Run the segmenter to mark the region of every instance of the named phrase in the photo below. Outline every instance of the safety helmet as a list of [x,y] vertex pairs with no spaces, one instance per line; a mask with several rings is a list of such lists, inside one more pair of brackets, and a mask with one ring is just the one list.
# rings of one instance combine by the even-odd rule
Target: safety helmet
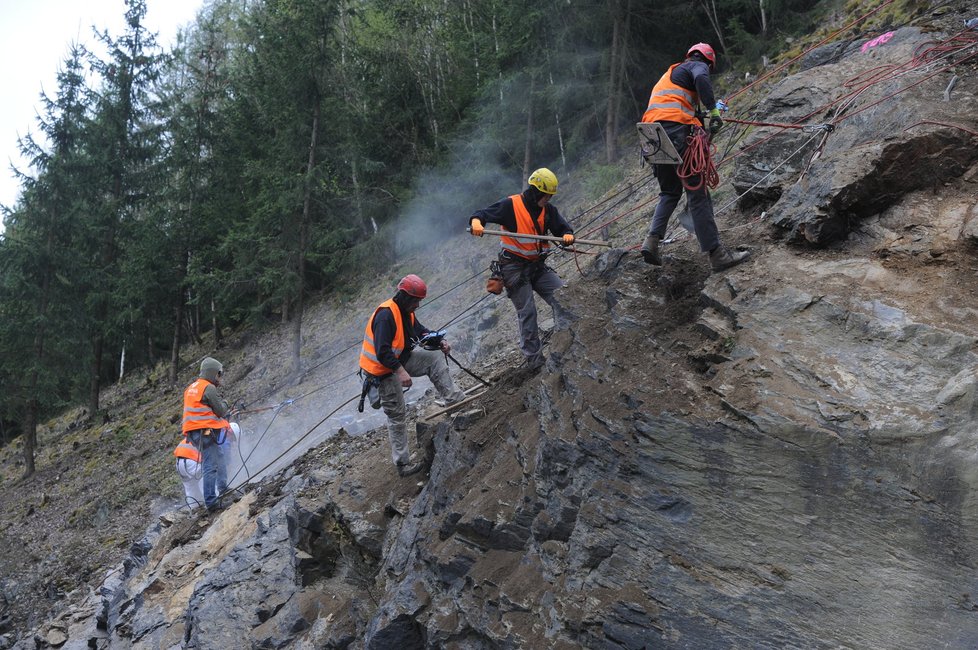
[[427,293],[427,287],[423,280],[418,276],[414,274],[409,274],[400,280],[396,289],[403,291],[409,295],[416,298],[421,299],[425,298]]
[[697,43],[690,47],[686,55],[687,59],[692,53],[696,52],[700,53],[708,62],[711,69],[715,68],[716,62],[716,57],[714,49],[708,43]]
[[528,179],[528,184],[538,189],[539,191],[549,195],[553,195],[557,193],[558,182],[557,178],[553,172],[546,168],[539,168],[532,173]]

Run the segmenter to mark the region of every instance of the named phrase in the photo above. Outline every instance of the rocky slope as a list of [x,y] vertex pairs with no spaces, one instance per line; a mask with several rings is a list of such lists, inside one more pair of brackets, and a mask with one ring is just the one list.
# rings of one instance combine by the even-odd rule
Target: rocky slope
[[[608,228],[617,248],[576,266],[564,258],[562,300],[576,318],[550,336],[547,367],[534,374],[516,370],[511,305],[489,299],[452,326],[459,356],[496,383],[460,413],[424,420],[434,408],[427,396],[418,402],[417,446],[430,465],[422,480],[401,479],[391,470],[384,432],[358,420],[304,434],[353,391],[349,358],[330,360],[354,341],[327,332],[356,332],[362,308],[321,311],[309,346],[319,365],[272,399],[316,399],[316,409],[253,415],[245,425],[277,452],[299,440],[294,456],[277,463],[228,509],[210,518],[167,513],[96,589],[32,631],[17,647],[564,648],[905,648],[978,646],[978,473],[976,461],[978,264],[977,43],[965,44],[953,69],[938,61],[910,69],[897,68],[947,35],[904,27],[884,46],[838,48],[812,54],[803,70],[775,86],[757,105],[766,122],[789,122],[820,109],[813,122],[835,122],[833,132],[766,138],[774,130],[756,129],[735,142],[736,166],[720,170],[733,180],[715,196],[725,242],[750,247],[753,261],[714,276],[688,236],[676,227],[662,268],[647,267],[629,245],[639,240],[645,217],[617,221]],[[241,348],[230,379],[247,395],[283,384],[271,360],[278,343],[268,338]],[[425,273],[446,287],[484,266],[489,244],[468,239],[452,242]],[[431,325],[450,321],[481,297],[476,281],[442,299],[421,317]],[[616,193],[615,214],[642,214],[653,195],[645,170]],[[884,66],[895,66],[844,109],[823,105],[848,93],[844,83]],[[952,75],[959,79],[947,102],[941,97]],[[306,395],[329,380],[329,394]]]

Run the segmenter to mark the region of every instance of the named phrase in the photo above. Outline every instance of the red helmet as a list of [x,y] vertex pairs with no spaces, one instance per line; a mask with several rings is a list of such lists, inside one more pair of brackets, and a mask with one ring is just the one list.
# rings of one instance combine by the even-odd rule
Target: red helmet
[[687,58],[694,52],[700,53],[709,62],[709,66],[711,69],[715,68],[716,62],[716,57],[714,49],[708,43],[697,43],[689,48],[687,52]]
[[409,295],[416,298],[421,299],[425,298],[427,293],[427,287],[423,280],[418,276],[414,274],[409,274],[400,280],[397,286],[397,290],[402,290]]

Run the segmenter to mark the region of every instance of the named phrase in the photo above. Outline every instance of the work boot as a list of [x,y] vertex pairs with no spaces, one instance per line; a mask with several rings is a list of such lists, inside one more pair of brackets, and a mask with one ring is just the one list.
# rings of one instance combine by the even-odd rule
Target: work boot
[[406,477],[420,472],[424,466],[422,462],[414,462],[416,463],[407,464],[397,463],[397,469],[399,476]]
[[466,395],[462,390],[458,390],[448,397],[439,397],[434,400],[434,403],[440,407],[446,407],[454,404],[466,399]]
[[721,244],[708,254],[711,266],[713,272],[720,272],[732,267],[748,259],[750,254],[748,251],[737,251],[732,253],[726,249],[726,247]]
[[526,359],[523,367],[529,370],[533,371],[542,368],[546,362],[546,357],[541,353],[537,355]]
[[644,241],[641,250],[642,257],[647,264],[658,266],[662,266],[662,261],[659,249],[661,238],[657,235],[649,234]]

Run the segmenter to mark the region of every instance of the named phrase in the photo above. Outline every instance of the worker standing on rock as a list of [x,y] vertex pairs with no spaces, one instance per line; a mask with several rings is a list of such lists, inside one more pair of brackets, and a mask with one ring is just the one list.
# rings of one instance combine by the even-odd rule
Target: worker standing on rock
[[[562,286],[562,281],[554,270],[545,264],[551,245],[545,241],[502,236],[500,240],[499,265],[506,291],[516,310],[519,322],[520,346],[527,365],[532,369],[539,368],[545,361],[538,326],[538,316],[534,296],[534,291],[553,308],[555,323],[566,319],[565,313],[553,294]],[[471,235],[483,237],[486,223],[496,223],[508,232],[535,235],[551,234],[562,239],[564,245],[572,245],[575,239],[573,229],[550,201],[557,191],[558,181],[554,173],[546,168],[539,168],[529,176],[527,188],[520,194],[514,194],[474,213],[469,219]]]
[[[685,61],[671,66],[653,87],[648,107],[641,120],[646,123],[659,122],[680,155],[684,160],[692,128],[705,126],[695,113],[699,103],[711,107],[709,131],[713,136],[722,128],[723,122],[716,104],[710,74],[716,63],[716,53],[708,43],[697,43],[688,50]],[[717,273],[742,262],[749,257],[749,252],[730,252],[720,242],[711,199],[706,186],[697,175],[687,179],[690,186],[700,186],[697,190],[685,190],[696,236],[702,252],[708,252],[712,270]],[[654,164],[653,168],[660,187],[660,197],[640,252],[646,263],[662,266],[660,243],[665,236],[668,221],[678,204],[684,189],[675,164]]]
[[388,419],[388,429],[392,458],[400,476],[408,476],[423,470],[423,462],[411,462],[406,423],[407,411],[402,389],[412,386],[412,377],[427,376],[445,401],[452,404],[465,398],[464,393],[458,389],[451,377],[445,356],[452,349],[446,341],[440,341],[439,349],[431,350],[415,345],[431,332],[416,319],[415,312],[427,293],[426,284],[418,275],[410,274],[401,279],[394,296],[377,307],[366,324],[359,364],[368,381],[377,381],[381,405]]
[[187,387],[184,393],[184,406],[182,430],[184,435],[200,453],[202,464],[204,503],[210,512],[220,508],[219,494],[215,491],[220,465],[223,461],[220,454],[218,436],[229,424],[225,418],[230,412],[229,405],[220,394],[218,390],[223,378],[223,365],[215,359],[207,356],[201,363],[199,377]]

